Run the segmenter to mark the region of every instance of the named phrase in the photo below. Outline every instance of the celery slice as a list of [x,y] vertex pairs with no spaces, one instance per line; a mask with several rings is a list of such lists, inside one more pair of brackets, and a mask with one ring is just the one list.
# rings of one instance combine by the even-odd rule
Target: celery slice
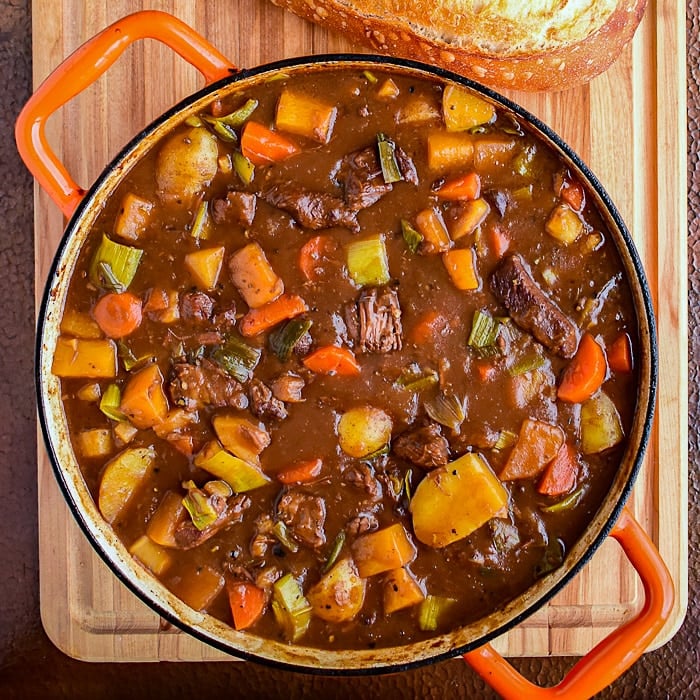
[[423,235],[405,219],[401,219],[402,235],[409,249],[412,253],[416,253],[420,245],[424,239]]
[[439,380],[438,373],[432,369],[422,370],[416,363],[412,363],[410,366],[402,371],[395,384],[400,387],[413,392],[418,392],[428,388],[437,384]]
[[397,162],[395,153],[396,147],[393,141],[384,134],[380,132],[377,137],[380,165],[385,183],[389,184],[400,181],[404,179]]
[[126,420],[126,416],[119,408],[121,401],[121,392],[118,384],[110,384],[104,392],[100,400],[99,407],[102,413],[109,418],[118,422]]
[[508,370],[509,374],[514,377],[533,371],[542,367],[546,362],[545,357],[537,352],[534,352],[521,358],[512,366]]
[[456,602],[454,599],[440,596],[428,595],[421,603],[419,611],[419,626],[422,631],[433,631],[437,629],[443,614]]
[[253,163],[240,152],[236,151],[232,155],[233,168],[241,180],[245,184],[250,184],[254,178],[255,167]]
[[223,346],[221,346],[214,351],[211,358],[223,369],[240,382],[247,382],[252,376],[253,371],[260,360],[262,350],[248,345],[243,339],[236,335],[230,335]]
[[305,597],[300,583],[289,573],[274,583],[272,593],[272,607],[274,615],[278,623],[282,628],[288,640],[294,642],[301,638],[308,628],[311,619],[312,609],[308,601]]
[[359,286],[370,286],[386,284],[390,279],[387,254],[383,237],[379,234],[371,237],[351,242],[346,249],[348,271],[354,283]]
[[208,238],[210,226],[209,205],[208,201],[202,201],[198,206],[190,231],[191,237],[197,241],[204,240]]
[[500,331],[500,322],[482,310],[476,310],[473,317],[470,335],[467,344],[481,353],[487,348],[494,348]]
[[93,257],[89,269],[89,280],[98,287],[105,288],[118,293],[126,291],[133,280],[142,256],[143,250],[124,245],[111,240],[107,235],[103,235],[102,240]]

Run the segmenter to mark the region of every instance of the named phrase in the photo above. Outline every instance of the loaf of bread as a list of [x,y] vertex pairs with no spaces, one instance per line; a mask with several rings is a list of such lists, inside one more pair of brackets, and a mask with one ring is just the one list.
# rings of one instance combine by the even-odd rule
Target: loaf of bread
[[587,82],[610,66],[632,38],[645,10],[646,0],[271,0],[276,4],[382,53],[419,60],[451,70],[494,88],[534,91],[563,89]]

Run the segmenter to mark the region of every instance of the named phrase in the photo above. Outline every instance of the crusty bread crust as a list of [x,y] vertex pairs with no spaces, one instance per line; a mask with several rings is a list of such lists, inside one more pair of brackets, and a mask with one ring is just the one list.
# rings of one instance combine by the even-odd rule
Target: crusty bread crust
[[633,36],[645,10],[647,0],[473,0],[271,0],[276,4],[301,16],[345,35],[379,52],[419,60],[449,69],[495,88],[535,91],[564,89],[587,82],[610,66]]

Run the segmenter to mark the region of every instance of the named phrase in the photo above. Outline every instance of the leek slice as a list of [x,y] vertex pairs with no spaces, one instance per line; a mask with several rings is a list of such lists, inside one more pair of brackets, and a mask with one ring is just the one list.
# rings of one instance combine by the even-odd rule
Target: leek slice
[[542,367],[546,363],[546,359],[541,354],[534,352],[521,358],[512,366],[507,370],[512,377],[518,376],[533,371]]
[[216,117],[209,115],[202,115],[202,119],[206,122],[212,124],[217,123],[224,124],[229,127],[234,128],[240,127],[253,113],[259,104],[258,100],[252,99],[248,99],[242,106],[227,115]]
[[439,596],[428,595],[421,603],[419,611],[419,626],[422,631],[433,631],[437,629],[442,615],[456,602],[455,599]]
[[354,283],[358,286],[379,286],[387,283],[390,279],[387,254],[383,237],[379,234],[371,237],[351,242],[346,249],[348,271]]
[[363,70],[363,75],[371,84],[375,84],[378,82],[378,78],[370,71],[369,70],[365,70],[364,72]]
[[313,324],[312,319],[294,318],[282,325],[272,331],[269,336],[268,341],[270,348],[279,359],[283,362],[287,361],[291,355],[296,345],[300,340],[309,330]]
[[198,206],[190,231],[191,237],[197,241],[204,240],[208,238],[210,226],[209,205],[208,201],[202,201]]
[[452,394],[447,394],[440,392],[431,400],[425,402],[425,410],[431,418],[442,425],[447,427],[453,430],[457,430],[466,417],[465,401]]
[[439,380],[438,373],[432,369],[422,370],[416,363],[412,363],[408,368],[404,369],[394,384],[400,387],[413,392],[418,392],[428,388],[437,384]]
[[482,357],[491,356],[497,353],[496,341],[500,332],[501,324],[498,320],[481,310],[476,310],[473,317],[471,331],[467,343],[471,347]]
[[182,503],[190,515],[193,523],[198,530],[202,531],[213,524],[218,519],[218,514],[209,497],[204,491],[196,487],[195,483],[192,480],[184,482],[183,486],[188,490],[187,495],[182,499]]
[[274,583],[272,591],[272,609],[277,622],[282,628],[286,637],[290,641],[295,642],[302,637],[308,628],[311,619],[312,609],[308,601],[305,597],[300,583],[289,573]]
[[91,282],[97,286],[119,293],[126,291],[133,280],[143,254],[143,250],[124,245],[111,240],[107,235],[103,235],[102,240],[93,257],[89,267],[89,277]]
[[233,153],[232,158],[233,168],[241,180],[245,184],[250,184],[254,178],[255,167],[253,163],[239,151]]
[[231,335],[227,339],[224,345],[216,349],[212,354],[212,359],[223,369],[233,377],[241,382],[245,382],[249,380],[262,355],[262,350],[251,346],[244,342],[243,339],[236,335]]
[[388,184],[400,181],[404,179],[397,162],[395,153],[396,147],[393,141],[388,138],[384,133],[378,133],[377,138],[380,163],[384,181]]
[[424,239],[423,235],[405,219],[401,219],[402,235],[409,249],[412,253],[416,253],[420,245]]
[[281,544],[291,553],[296,553],[299,548],[296,542],[292,538],[286,525],[283,521],[277,521],[272,528],[272,532]]
[[499,434],[497,439],[493,447],[493,449],[498,451],[506,449],[513,446],[517,442],[518,438],[518,434],[511,431],[506,430],[502,430]]
[[328,572],[338,560],[346,539],[346,535],[344,530],[340,530],[334,541],[327,561],[322,572],[324,574]]
[[549,513],[556,513],[568,510],[574,508],[580,501],[584,494],[584,488],[581,487],[563,499],[551,505],[541,507],[541,511]]
[[121,390],[117,384],[110,384],[104,392],[100,400],[99,407],[102,413],[109,418],[118,422],[126,420],[126,416],[119,408],[121,401]]

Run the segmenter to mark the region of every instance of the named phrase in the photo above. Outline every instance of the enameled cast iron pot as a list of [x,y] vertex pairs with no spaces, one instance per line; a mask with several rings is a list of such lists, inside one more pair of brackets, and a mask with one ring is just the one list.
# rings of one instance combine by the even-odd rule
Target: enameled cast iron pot
[[[461,654],[503,697],[588,697],[605,687],[633,663],[659,632],[672,610],[674,595],[672,580],[653,543],[624,506],[641,463],[651,427],[657,375],[657,353],[653,312],[648,287],[637,253],[622,220],[601,185],[569,147],[547,127],[513,103],[487,89],[457,75],[425,65],[379,56],[355,55],[320,56],[289,60],[248,70],[239,70],[189,27],[170,15],[149,10],[122,19],[80,47],[43,83],[25,107],[17,122],[16,135],[20,154],[36,178],[69,220],[46,285],[38,326],[37,384],[39,416],[52,464],[66,500],[88,539],[119,579],[162,616],[206,643],[233,655],[298,671],[343,674],[394,672]],[[279,643],[236,631],[221,622],[187,607],[136,563],[101,516],[83,480],[70,443],[57,380],[50,369],[69,281],[81,248],[103,204],[131,168],[165,133],[212,101],[245,86],[257,84],[280,72],[315,71],[330,66],[344,66],[362,70],[379,68],[460,82],[528,123],[564,160],[587,186],[614,237],[632,289],[640,331],[638,405],[627,448],[609,494],[578,543],[572,548],[563,565],[488,617],[432,640],[392,649],[349,651],[326,651]],[[175,106],[136,136],[106,169],[87,192],[78,186],[52,151],[43,132],[48,117],[98,78],[132,42],[146,38],[158,38],[202,72],[208,86]],[[555,688],[541,689],[524,680],[487,642],[517,624],[547,601],[572,578],[609,534],[619,542],[643,581],[646,602],[638,616],[613,633],[579,661],[564,680]]]

